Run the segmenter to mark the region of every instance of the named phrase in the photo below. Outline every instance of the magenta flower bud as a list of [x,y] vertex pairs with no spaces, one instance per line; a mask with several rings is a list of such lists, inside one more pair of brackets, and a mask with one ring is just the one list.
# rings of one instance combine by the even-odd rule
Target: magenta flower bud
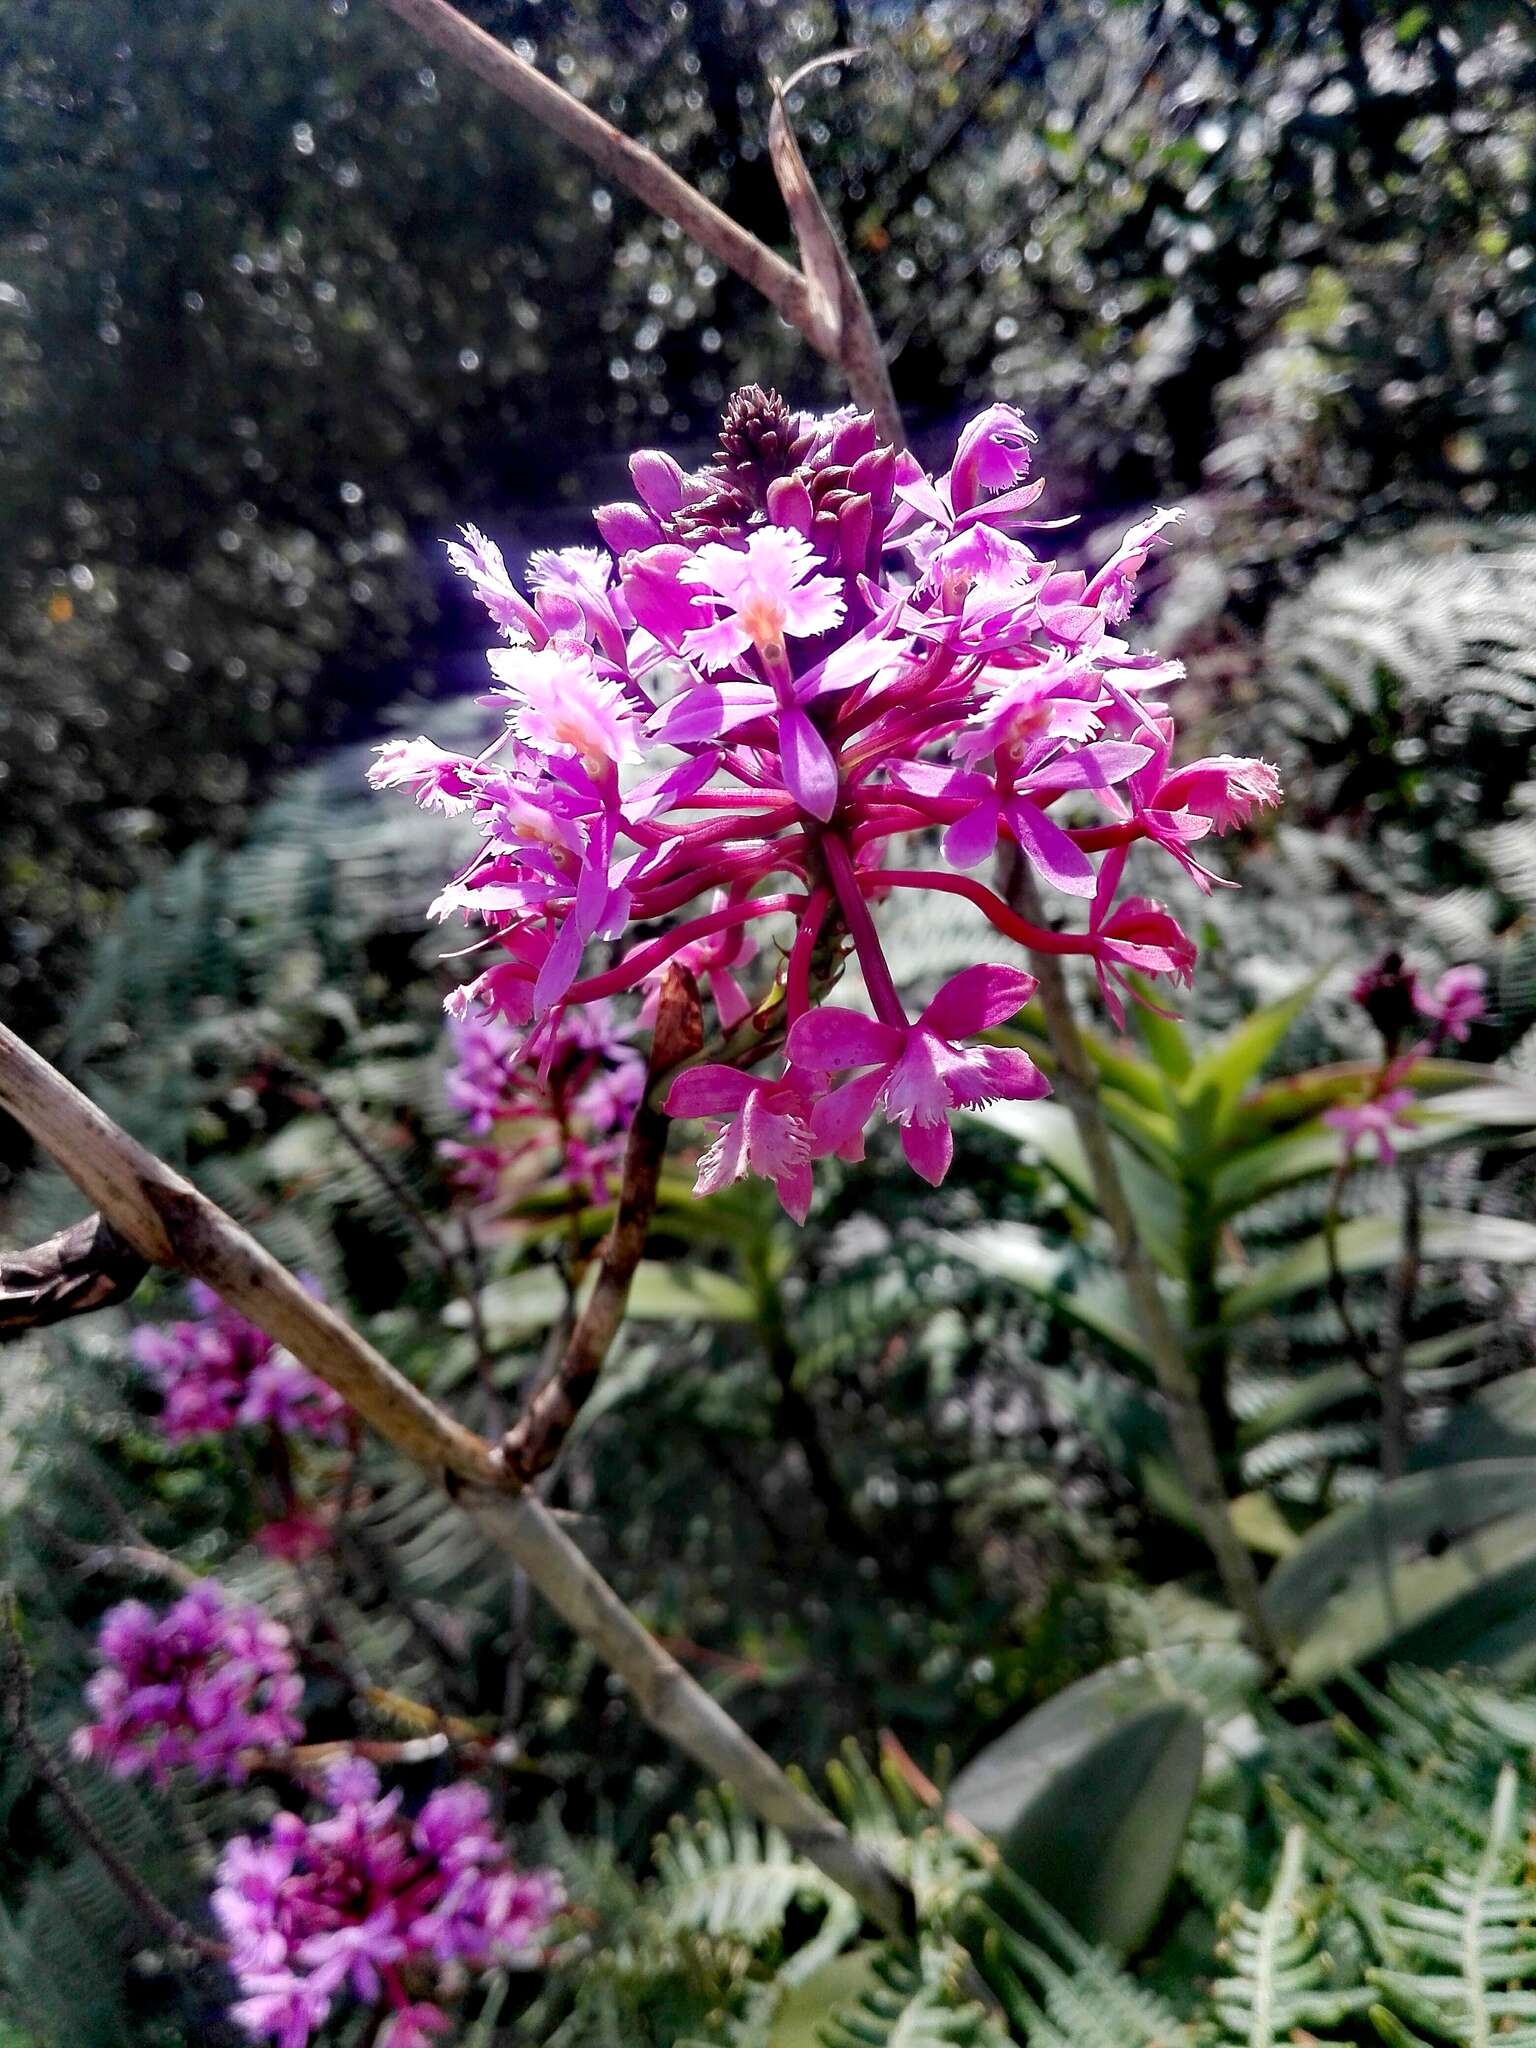
[[604,542],[616,557],[657,545],[663,540],[662,530],[658,522],[641,506],[632,502],[620,501],[596,508],[592,516]]
[[814,516],[813,502],[804,480],[791,476],[774,479],[768,486],[766,496],[768,517],[773,525],[793,529],[803,535],[810,535]]
[[652,514],[663,515],[676,512],[685,500],[685,474],[673,458],[660,450],[638,451],[630,459],[629,468],[639,499]]

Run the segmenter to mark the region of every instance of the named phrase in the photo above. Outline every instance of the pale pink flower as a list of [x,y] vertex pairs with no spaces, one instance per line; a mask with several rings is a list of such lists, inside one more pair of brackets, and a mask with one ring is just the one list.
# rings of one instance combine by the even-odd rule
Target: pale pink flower
[[541,649],[514,647],[488,650],[488,664],[514,705],[508,717],[516,736],[529,746],[545,751],[572,750],[592,773],[640,757],[639,717],[620,684],[599,673],[590,650],[582,644],[558,640]]
[[819,557],[801,534],[785,528],[767,527],[751,534],[743,550],[712,542],[698,549],[687,569],[688,581],[702,586],[720,601],[714,623],[689,630],[682,639],[682,651],[708,669],[722,668],[753,648],[765,653],[782,649],[786,636],[811,637],[838,625],[846,608],[836,579],[814,572]]

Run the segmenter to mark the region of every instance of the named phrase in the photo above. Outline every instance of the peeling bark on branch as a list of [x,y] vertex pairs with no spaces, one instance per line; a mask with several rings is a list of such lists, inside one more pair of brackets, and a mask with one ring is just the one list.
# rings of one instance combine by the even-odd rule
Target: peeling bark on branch
[[128,1300],[150,1269],[147,1261],[118,1237],[100,1215],[91,1215],[27,1251],[0,1254],[0,1340]]

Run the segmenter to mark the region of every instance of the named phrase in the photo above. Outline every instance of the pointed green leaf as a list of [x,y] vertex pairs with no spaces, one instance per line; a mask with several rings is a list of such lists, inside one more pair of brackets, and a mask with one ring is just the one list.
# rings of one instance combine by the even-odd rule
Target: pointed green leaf
[[[1409,1476],[1328,1518],[1278,1567],[1265,1588],[1265,1605],[1281,1641],[1290,1646],[1292,1675],[1302,1683],[1316,1682],[1395,1647],[1400,1654],[1409,1645],[1421,1661],[1432,1660],[1438,1628],[1449,1662],[1480,1634],[1502,1622],[1509,1606],[1528,1612],[1531,1600],[1525,1583],[1536,1560],[1536,1458],[1487,1460]],[[1493,1597],[1455,1620],[1457,1604],[1490,1590]],[[1504,1600],[1497,1588],[1514,1583],[1513,1598]]]
[[[1091,1679],[1069,1688],[990,1747],[953,1784],[951,1809],[998,1839],[1008,1866],[1061,1913],[1085,1937],[1125,1955],[1140,1945],[1160,1908],[1177,1864],[1199,1781],[1204,1751],[1204,1720],[1187,1703],[1166,1699],[1118,1713],[1109,1705],[1114,1694]],[[1006,1912],[1006,1891],[993,1903]]]
[[1209,1087],[1216,1092],[1215,1119],[1218,1129],[1225,1123],[1244,1090],[1250,1086],[1272,1059],[1298,1016],[1314,997],[1327,971],[1323,970],[1307,978],[1286,997],[1257,1009],[1222,1035],[1197,1057],[1184,1085],[1186,1095]]
[[[1003,1132],[1041,1157],[1080,1201],[1097,1212],[1097,1196],[1093,1179],[1072,1114],[1059,1100],[1027,1102],[1000,1101],[970,1113],[976,1121]],[[1158,1173],[1147,1161],[1120,1142],[1113,1146],[1124,1184],[1143,1227],[1143,1238],[1152,1257],[1166,1275],[1177,1275],[1181,1269],[1178,1234],[1183,1196],[1171,1176]]]

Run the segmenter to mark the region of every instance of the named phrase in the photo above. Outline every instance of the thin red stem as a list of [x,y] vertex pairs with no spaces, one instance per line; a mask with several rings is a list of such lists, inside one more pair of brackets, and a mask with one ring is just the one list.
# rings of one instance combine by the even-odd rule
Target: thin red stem
[[871,1001],[880,1020],[904,1032],[909,1024],[861,890],[869,877],[857,874],[848,847],[836,834],[828,833],[822,841],[822,849],[840,909],[854,943]]
[[686,945],[760,916],[803,908],[808,899],[797,894],[785,893],[725,906],[688,921],[625,956],[614,968],[573,985],[565,998],[568,1004],[592,1001],[625,991]]
[[786,969],[786,1017],[791,1026],[809,1007],[809,985],[812,954],[832,899],[832,891],[819,886],[811,894],[793,940]]
[[1031,924],[1010,910],[995,893],[970,877],[938,871],[876,869],[859,872],[859,886],[868,894],[885,887],[920,888],[961,896],[979,908],[996,929],[1019,944],[1039,952],[1066,955],[1094,955],[1096,948],[1092,934],[1061,934]]

